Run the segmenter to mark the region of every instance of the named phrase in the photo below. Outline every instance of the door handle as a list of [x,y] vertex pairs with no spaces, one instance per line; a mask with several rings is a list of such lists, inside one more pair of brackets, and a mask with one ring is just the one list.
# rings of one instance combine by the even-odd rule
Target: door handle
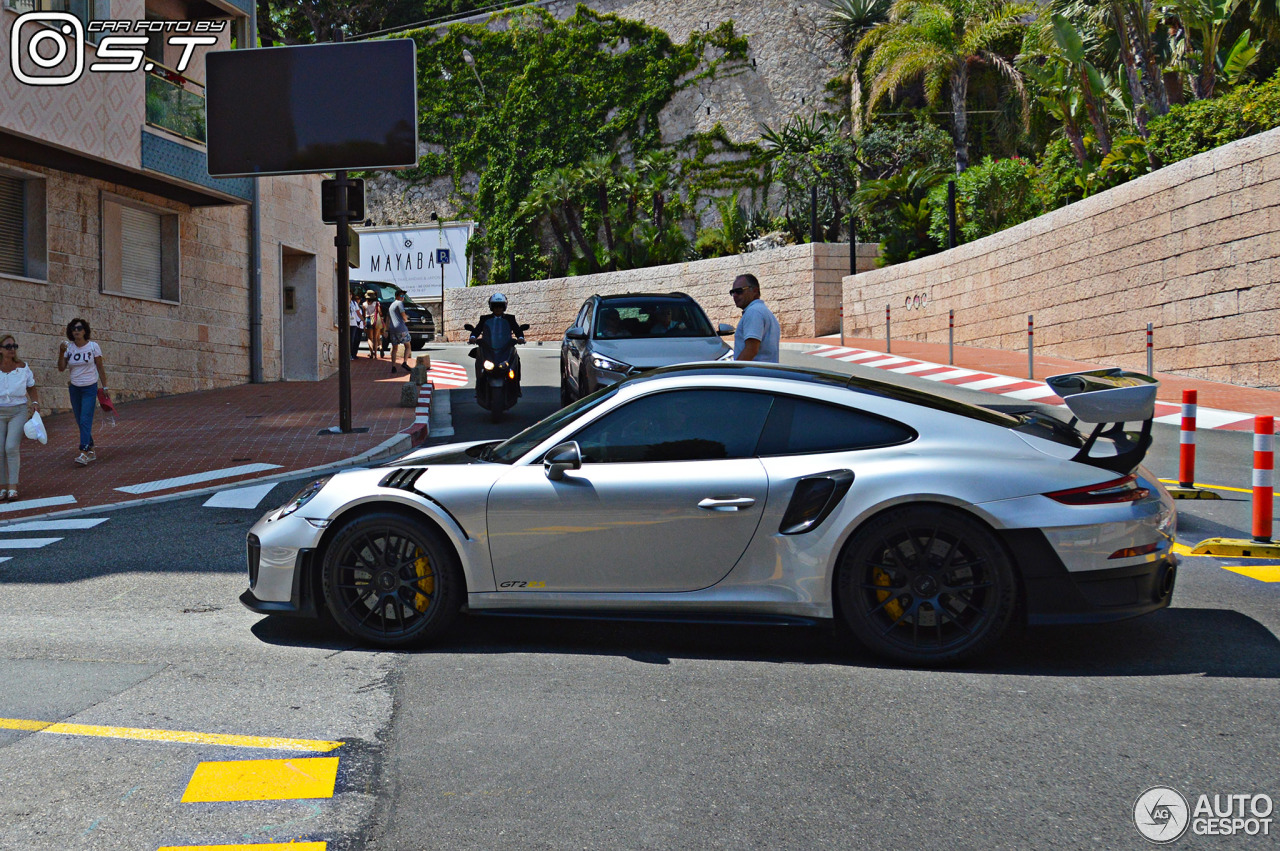
[[707,510],[724,512],[729,511],[737,511],[754,506],[756,499],[748,497],[708,497],[698,502],[698,507]]

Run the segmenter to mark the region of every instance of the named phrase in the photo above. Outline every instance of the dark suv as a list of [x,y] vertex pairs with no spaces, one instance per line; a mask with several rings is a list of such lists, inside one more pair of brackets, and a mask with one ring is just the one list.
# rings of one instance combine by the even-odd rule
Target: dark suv
[[[412,349],[420,349],[425,343],[432,342],[435,338],[434,321],[429,311],[423,306],[418,304],[406,295],[404,302],[408,328],[412,338]],[[391,302],[395,300],[396,286],[384,282],[368,281],[351,281],[351,290],[363,305],[367,291],[372,290],[377,293],[384,322],[389,324],[388,311]]]

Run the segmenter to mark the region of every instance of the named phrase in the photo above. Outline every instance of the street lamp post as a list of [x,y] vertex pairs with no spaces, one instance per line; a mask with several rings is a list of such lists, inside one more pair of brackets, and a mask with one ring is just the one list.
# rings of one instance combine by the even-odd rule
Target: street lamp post
[[462,58],[471,69],[481,89],[483,98],[487,101],[487,93],[479,76],[476,67],[476,62],[474,57],[468,49],[462,50]]

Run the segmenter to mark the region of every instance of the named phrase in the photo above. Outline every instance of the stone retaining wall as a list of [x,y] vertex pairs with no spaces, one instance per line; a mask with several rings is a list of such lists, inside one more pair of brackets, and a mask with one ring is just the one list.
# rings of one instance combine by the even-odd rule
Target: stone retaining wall
[[[956,249],[843,280],[847,332],[855,336],[884,338],[885,306],[892,306],[892,338],[945,343],[950,309],[955,311],[955,344],[1014,350],[1026,348],[1027,314],[1034,315],[1037,352],[1145,371],[1145,323],[1154,324],[1154,369],[1160,371],[1266,389],[1280,388],[1280,136],[1279,128],[1179,162],[1126,184]],[[928,300],[922,308],[906,309],[904,303],[918,295]]]
[[[764,300],[779,319],[784,337],[810,337],[839,331],[840,280],[849,270],[848,244],[822,243],[791,246],[729,257],[641,269],[536,281],[448,290],[446,305],[448,338],[457,340],[463,324],[473,322],[485,309],[490,294],[500,291],[507,296],[511,312],[531,327],[526,337],[532,340],[560,340],[585,300],[593,294],[685,292],[695,298],[714,323],[736,324],[740,316],[728,292],[735,276],[750,271],[760,280]],[[874,268],[877,245],[859,245],[859,271]]]

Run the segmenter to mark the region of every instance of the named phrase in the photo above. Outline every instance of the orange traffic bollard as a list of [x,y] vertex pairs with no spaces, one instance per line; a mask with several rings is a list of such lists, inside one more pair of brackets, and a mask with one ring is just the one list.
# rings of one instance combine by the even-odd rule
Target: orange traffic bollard
[[1185,488],[1194,487],[1194,476],[1196,441],[1197,390],[1182,390],[1182,412],[1180,440],[1179,486]]
[[1255,420],[1254,443],[1254,459],[1252,479],[1253,489],[1253,517],[1252,530],[1253,540],[1262,543],[1271,543],[1273,511],[1274,443],[1274,418],[1270,416],[1256,416]]

